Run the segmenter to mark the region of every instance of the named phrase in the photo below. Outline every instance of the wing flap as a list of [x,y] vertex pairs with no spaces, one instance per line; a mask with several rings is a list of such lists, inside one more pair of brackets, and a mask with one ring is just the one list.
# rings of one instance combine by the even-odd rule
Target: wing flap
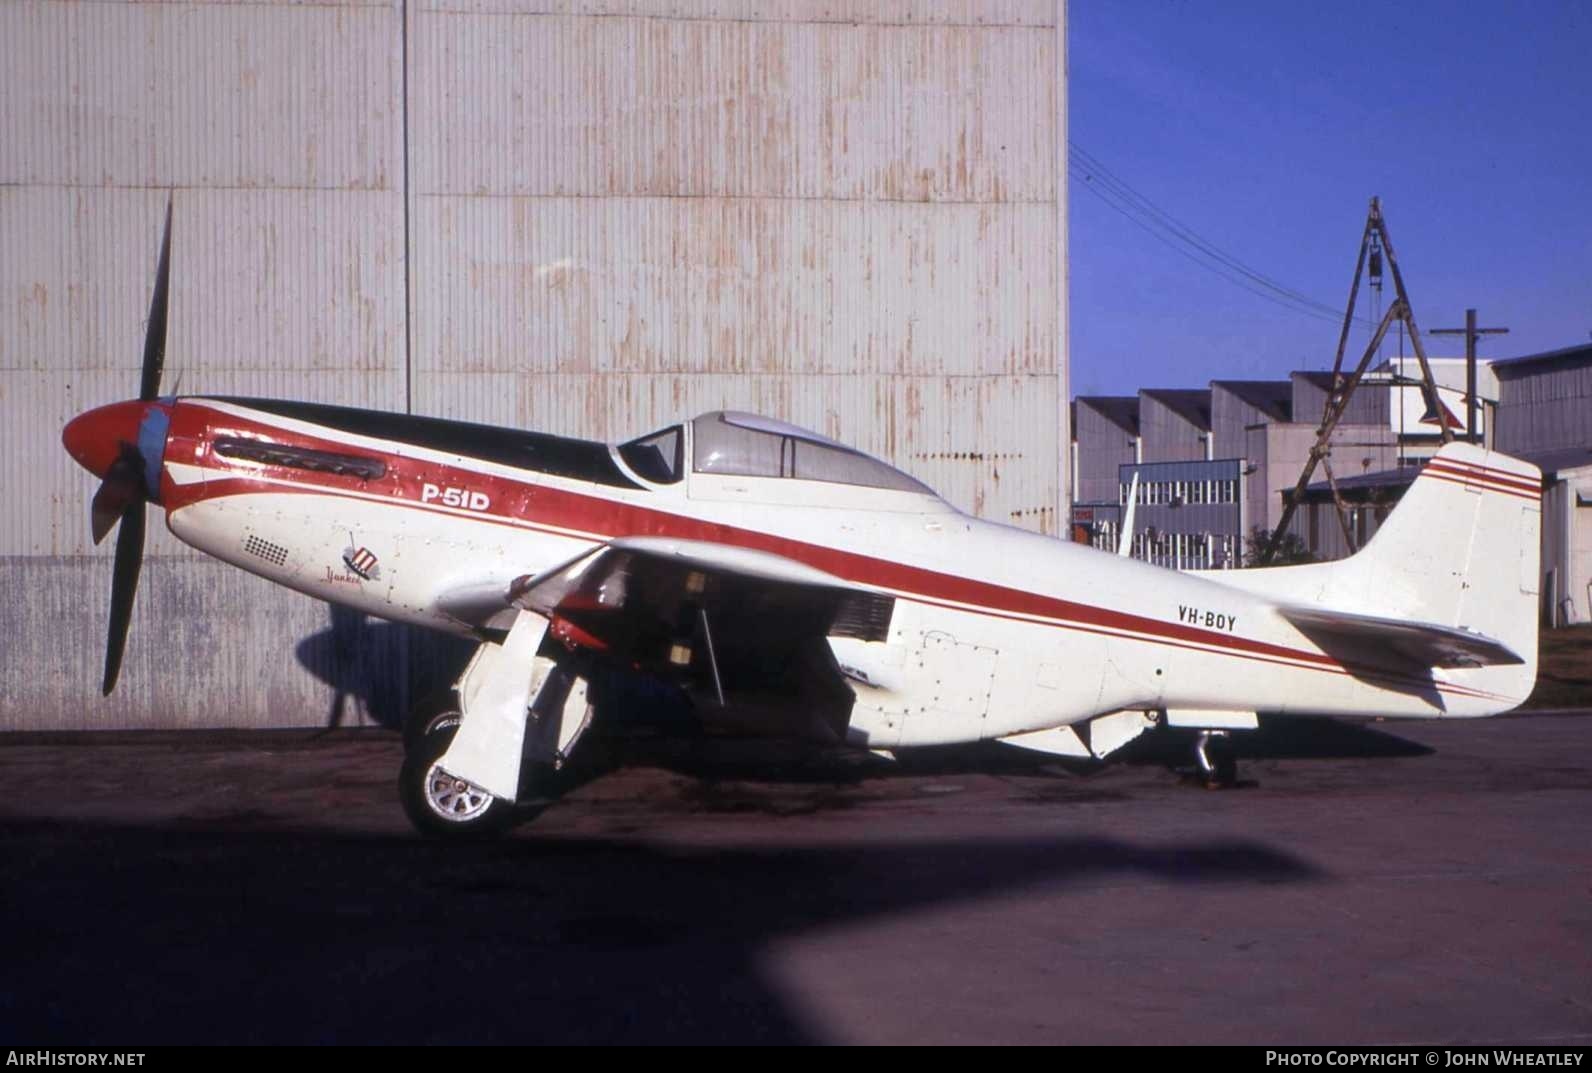
[[1424,668],[1461,668],[1521,664],[1526,662],[1520,655],[1499,641],[1468,629],[1318,608],[1283,605],[1278,608],[1280,614],[1307,636],[1319,642],[1338,640],[1382,646]]

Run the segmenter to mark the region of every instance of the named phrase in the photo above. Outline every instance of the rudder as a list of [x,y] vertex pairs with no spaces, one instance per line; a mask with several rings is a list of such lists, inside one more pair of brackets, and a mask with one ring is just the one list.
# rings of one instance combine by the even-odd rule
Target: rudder
[[1525,461],[1469,444],[1445,444],[1427,464],[1376,534],[1358,554],[1340,564],[1330,585],[1332,603],[1346,600],[1386,615],[1462,628],[1504,643],[1527,662],[1512,673],[1529,684],[1535,677],[1538,626],[1541,496],[1541,471]]

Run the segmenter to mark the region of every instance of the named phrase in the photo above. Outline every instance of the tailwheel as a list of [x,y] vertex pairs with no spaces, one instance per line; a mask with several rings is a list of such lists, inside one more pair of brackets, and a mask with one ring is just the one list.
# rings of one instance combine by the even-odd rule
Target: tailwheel
[[1194,745],[1195,759],[1204,782],[1209,788],[1225,788],[1234,786],[1237,782],[1237,762],[1229,732],[1224,730],[1207,730],[1200,733]]
[[424,733],[407,753],[399,775],[399,797],[408,818],[418,831],[432,837],[459,839],[478,838],[497,834],[506,828],[513,818],[513,806],[484,790],[443,770],[439,763],[457,731],[457,723]]

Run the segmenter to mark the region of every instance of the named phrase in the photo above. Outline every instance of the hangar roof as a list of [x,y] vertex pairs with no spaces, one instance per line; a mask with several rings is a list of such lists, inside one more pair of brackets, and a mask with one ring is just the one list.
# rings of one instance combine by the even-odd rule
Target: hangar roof
[[1211,384],[1212,388],[1224,390],[1260,411],[1273,421],[1288,422],[1292,417],[1292,383],[1287,381],[1214,380]]
[[1211,430],[1211,392],[1207,389],[1145,389],[1140,393],[1162,404],[1199,429],[1206,431]]
[[1140,434],[1138,407],[1139,401],[1137,396],[1083,396],[1078,398],[1077,402],[1099,413],[1131,435],[1136,436]]
[[1546,371],[1553,366],[1567,369],[1592,363],[1592,343],[1577,345],[1532,355],[1492,361],[1491,366],[1500,379],[1510,379],[1523,375]]

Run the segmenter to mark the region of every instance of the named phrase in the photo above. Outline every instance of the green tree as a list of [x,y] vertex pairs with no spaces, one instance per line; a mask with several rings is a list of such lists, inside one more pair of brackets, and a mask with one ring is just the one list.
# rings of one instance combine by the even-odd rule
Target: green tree
[[1251,529],[1247,545],[1244,563],[1245,568],[1308,563],[1317,561],[1302,539],[1292,532],[1284,532],[1276,542],[1275,551],[1268,559],[1267,550],[1272,547],[1272,535],[1266,528],[1256,526]]

